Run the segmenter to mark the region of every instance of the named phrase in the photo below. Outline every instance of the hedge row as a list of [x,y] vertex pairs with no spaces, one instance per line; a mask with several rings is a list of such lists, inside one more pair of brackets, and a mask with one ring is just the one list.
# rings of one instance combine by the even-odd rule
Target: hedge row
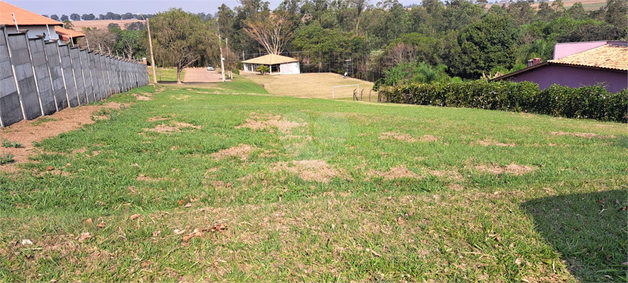
[[450,107],[462,107],[544,114],[569,118],[585,118],[606,121],[627,122],[628,90],[625,89],[615,94],[609,92],[601,86],[592,86],[577,88],[572,88],[555,85],[541,91],[535,83],[527,82],[510,82],[506,81],[492,82],[479,80],[470,82],[425,84],[413,84],[395,87],[384,87],[379,90],[387,102]]

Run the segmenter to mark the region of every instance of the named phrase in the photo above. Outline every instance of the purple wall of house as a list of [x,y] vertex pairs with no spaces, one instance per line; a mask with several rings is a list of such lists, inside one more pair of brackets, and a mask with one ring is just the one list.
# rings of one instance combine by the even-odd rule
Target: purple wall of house
[[592,69],[553,65],[546,65],[514,76],[508,79],[515,82],[528,81],[533,82],[538,84],[541,90],[545,89],[553,84],[557,84],[574,88],[585,86],[591,86],[603,82],[609,92],[616,93],[623,89],[628,87],[628,71],[621,72],[599,69]]

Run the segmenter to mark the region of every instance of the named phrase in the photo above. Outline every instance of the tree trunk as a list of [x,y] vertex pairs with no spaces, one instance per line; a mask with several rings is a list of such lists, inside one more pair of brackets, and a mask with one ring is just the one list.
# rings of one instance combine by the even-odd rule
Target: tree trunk
[[182,84],[180,76],[182,71],[182,68],[179,68],[178,66],[177,71],[177,84]]

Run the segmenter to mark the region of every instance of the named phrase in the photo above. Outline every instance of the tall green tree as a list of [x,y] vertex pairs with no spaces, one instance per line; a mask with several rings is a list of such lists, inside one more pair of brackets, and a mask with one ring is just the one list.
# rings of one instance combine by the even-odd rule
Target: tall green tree
[[508,69],[512,68],[515,62],[518,35],[518,31],[509,16],[505,16],[493,14],[488,14],[478,22],[471,24],[462,30],[458,41],[460,46],[460,55],[455,65],[459,76],[466,78],[477,79],[495,67],[502,66]]
[[[215,48],[215,35],[210,30],[210,28],[199,16],[185,12],[181,9],[173,8],[166,12],[158,13],[150,22],[153,39],[153,43],[156,61],[162,65],[167,66],[172,66],[177,68],[177,83],[181,83],[180,75],[183,69],[200,60],[205,54],[210,53],[211,48]],[[211,30],[216,30],[212,25]]]

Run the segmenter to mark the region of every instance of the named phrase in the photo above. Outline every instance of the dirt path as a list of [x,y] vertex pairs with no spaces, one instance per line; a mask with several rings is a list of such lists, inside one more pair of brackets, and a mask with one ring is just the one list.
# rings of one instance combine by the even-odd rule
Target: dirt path
[[[34,120],[24,120],[5,128],[0,128],[0,142],[4,140],[20,143],[24,148],[10,148],[0,147],[0,155],[11,154],[14,156],[14,162],[0,166],[0,171],[11,173],[19,171],[15,164],[27,162],[29,157],[38,153],[38,149],[34,148],[33,142],[40,142],[48,138],[54,137],[62,133],[78,129],[88,124],[93,124],[92,115],[103,108],[114,109],[119,109],[126,104],[112,102],[101,105],[90,105],[73,108],[65,109],[49,116],[40,117]],[[105,119],[108,117],[99,117],[99,119]]]
[[221,74],[216,71],[209,71],[205,68],[186,68],[185,76],[182,82],[189,83],[204,83],[219,82],[223,80]]

